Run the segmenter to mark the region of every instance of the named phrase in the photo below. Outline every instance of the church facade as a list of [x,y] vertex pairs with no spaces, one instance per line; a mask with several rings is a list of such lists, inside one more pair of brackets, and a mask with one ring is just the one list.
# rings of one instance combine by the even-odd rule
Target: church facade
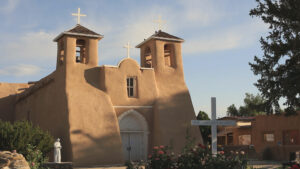
[[62,147],[62,161],[72,161],[75,166],[87,166],[111,164],[122,164],[127,160],[145,160],[152,147],[158,145],[172,145],[174,153],[179,153],[182,149],[186,142],[185,138],[188,133],[199,142],[203,142],[198,126],[190,126],[190,121],[196,118],[189,92],[184,80],[181,50],[182,39],[162,31],[157,32],[136,46],[140,51],[140,64],[130,58],[123,59],[117,66],[98,66],[98,41],[104,37],[78,24],[75,27],[58,35],[54,40],[57,44],[57,61],[56,70],[47,76],[36,82],[20,84],[6,83],[0,83],[0,119],[10,121],[27,120],[50,132],[55,137],[61,139]]

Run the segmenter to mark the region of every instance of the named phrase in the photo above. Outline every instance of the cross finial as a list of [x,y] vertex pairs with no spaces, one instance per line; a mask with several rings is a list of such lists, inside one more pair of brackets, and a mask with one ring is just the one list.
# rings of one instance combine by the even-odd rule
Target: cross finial
[[167,22],[161,19],[161,15],[159,15],[157,20],[154,20],[154,23],[158,23],[158,27],[160,31],[161,30],[163,25],[164,24]]
[[127,48],[127,58],[131,57],[130,56],[130,48],[134,48],[132,47],[131,47],[129,42],[126,42],[128,43],[124,46],[122,47]]
[[[192,125],[201,126],[211,126],[211,138],[212,144],[211,142],[212,148],[212,153],[215,157],[217,153],[217,126],[236,126],[236,121],[230,120],[217,120],[216,117],[216,99],[217,98],[213,97],[211,99],[211,111],[212,115],[211,116],[211,120],[192,120]],[[227,135],[226,138],[227,140]]]
[[80,17],[83,16],[87,16],[84,14],[80,14],[80,8],[78,8],[78,13],[72,13],[72,16],[77,16],[77,24],[80,24]]

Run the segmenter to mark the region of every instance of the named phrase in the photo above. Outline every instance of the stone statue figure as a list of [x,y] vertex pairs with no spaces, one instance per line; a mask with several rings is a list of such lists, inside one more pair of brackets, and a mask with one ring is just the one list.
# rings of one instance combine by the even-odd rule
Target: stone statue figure
[[54,144],[54,162],[59,163],[61,162],[61,150],[62,146],[61,145],[60,140],[58,137]]

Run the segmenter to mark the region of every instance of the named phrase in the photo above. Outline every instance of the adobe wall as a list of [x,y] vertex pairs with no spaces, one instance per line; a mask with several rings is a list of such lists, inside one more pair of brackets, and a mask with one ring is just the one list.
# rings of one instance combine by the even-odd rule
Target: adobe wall
[[[141,68],[136,61],[130,58],[126,58],[120,62],[119,66],[115,67],[110,67],[104,66],[103,69],[105,78],[103,83],[107,93],[110,97],[113,105],[117,106],[122,106],[133,105],[138,106],[153,105],[157,96],[157,92],[155,76],[153,69],[147,69]],[[127,86],[126,79],[128,76],[137,77],[137,97],[128,97],[127,92]]]
[[198,126],[191,126],[191,120],[196,118],[190,95],[185,83],[183,73],[183,69],[181,51],[181,43],[173,42],[175,51],[174,52],[175,59],[174,57],[175,66],[171,67],[165,66],[164,57],[164,44],[170,43],[168,42],[157,40],[151,40],[147,45],[141,47],[141,56],[143,56],[146,47],[150,47],[151,51],[156,53],[152,54],[153,60],[153,68],[154,66],[156,84],[158,92],[158,97],[155,103],[154,110],[153,124],[154,128],[153,131],[154,135],[153,140],[154,145],[168,145],[172,144],[176,153],[181,152],[183,147],[186,143],[187,130],[189,130],[190,135],[196,139],[196,142],[200,142],[203,143],[201,135]]
[[[65,74],[63,69],[58,69],[57,71],[46,77],[42,79],[24,92],[19,95],[18,94],[15,112],[15,120],[26,120],[30,121],[35,125],[40,126],[42,129],[47,130],[56,138],[60,138],[62,145],[62,161],[72,161],[72,153],[69,135],[68,105],[67,98],[65,90],[66,85],[64,80]],[[52,160],[52,156],[50,156],[50,160]]]
[[0,119],[4,121],[11,121],[12,123],[13,119],[14,108],[15,106],[16,94],[22,92],[24,89],[29,87],[30,86],[26,83],[0,83]]
[[[299,115],[295,116],[289,116],[287,117],[283,115],[273,115],[265,116],[259,115],[261,116],[256,116],[256,121],[252,123],[252,140],[256,150],[258,153],[262,153],[263,151],[266,147],[270,147],[274,153],[274,158],[277,159],[284,160],[288,160],[289,154],[289,152],[295,151],[299,151],[300,149],[300,145],[283,145],[283,131],[288,130],[298,129],[300,132],[300,124],[299,126],[300,117]],[[262,135],[267,132],[273,132],[275,137],[275,141],[273,142],[265,142],[263,137],[264,136]],[[282,143],[280,144],[282,145],[278,145],[278,142]],[[279,154],[277,153],[281,153],[281,155]]]
[[[252,131],[251,127],[247,128],[239,127],[241,128],[234,128],[233,131],[233,145],[239,145],[239,136],[242,135],[251,135],[251,138],[252,136]],[[253,139],[252,137],[251,140],[251,144],[253,144]]]
[[[118,66],[114,67],[104,66],[101,67],[101,73],[100,73],[103,77],[101,83],[101,88],[105,89],[106,93],[110,96],[113,106],[153,106],[157,97],[157,92],[155,76],[153,69],[141,68],[136,61],[130,58],[126,58],[120,62]],[[133,109],[140,113],[146,120],[148,124],[149,131],[148,144],[148,153],[154,145],[153,144],[151,139],[149,139],[153,137],[153,108],[136,108],[115,108],[116,113],[118,117],[123,113],[131,109]],[[127,87],[126,78],[130,76],[137,78],[137,97],[128,97],[127,91]]]
[[67,66],[66,71],[66,91],[68,103],[70,128],[70,138],[73,154],[73,162],[75,166],[87,166],[111,164],[124,164],[122,149],[122,145],[119,128],[118,120],[111,101],[107,94],[96,87],[94,81],[98,81],[99,77],[97,71],[89,71],[96,68],[80,63],[75,63],[75,58],[70,56],[75,56],[76,39],[71,37],[66,37],[67,41],[66,62]]

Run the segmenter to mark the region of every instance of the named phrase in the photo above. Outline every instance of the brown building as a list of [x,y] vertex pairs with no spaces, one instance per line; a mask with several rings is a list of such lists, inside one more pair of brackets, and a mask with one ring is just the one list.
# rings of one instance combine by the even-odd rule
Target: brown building
[[195,119],[195,115],[189,92],[186,86],[184,79],[181,49],[181,43],[185,40],[161,31],[160,30],[136,46],[140,49],[141,64],[130,58],[123,59],[117,66],[98,66],[98,41],[104,37],[80,25],[76,25],[75,27],[58,35],[54,40],[57,44],[57,61],[56,70],[37,82],[20,84],[0,83],[0,119],[9,121],[22,120],[28,120],[44,129],[49,131],[57,138],[61,138],[62,146],[62,161],[73,161],[75,166],[85,166],[109,164],[123,164],[125,160],[135,160],[146,159],[148,153],[154,145],[172,145],[175,152],[180,152],[185,143],[186,130],[189,129],[198,142],[203,142],[198,127],[190,127],[190,120]]
[[253,117],[225,117],[221,119],[226,120],[237,120],[237,126],[231,127],[219,127],[218,136],[218,143],[222,145],[231,146],[248,146],[253,147],[258,155],[258,158],[263,158],[263,156],[270,156],[266,158],[277,160],[289,160],[290,152],[300,151],[300,116],[298,115],[293,116],[275,115],[261,115]]

